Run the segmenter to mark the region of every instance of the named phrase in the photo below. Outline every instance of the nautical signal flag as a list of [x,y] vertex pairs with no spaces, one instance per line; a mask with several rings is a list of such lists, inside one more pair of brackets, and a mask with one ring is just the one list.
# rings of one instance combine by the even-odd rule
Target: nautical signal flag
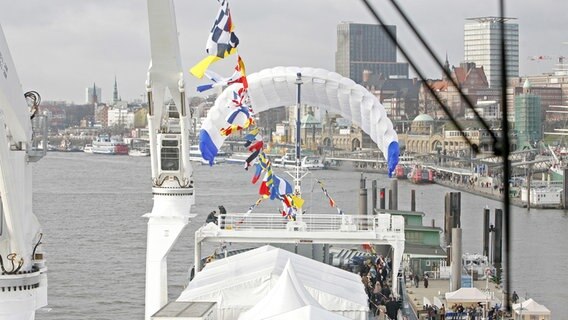
[[209,55],[190,69],[190,73],[198,78],[202,78],[209,65],[236,52],[236,49],[239,43],[239,39],[234,32],[234,28],[229,7],[228,0],[218,0],[221,5],[216,19],[212,28],[206,44],[206,51]]
[[248,84],[245,72],[245,67],[242,58],[238,55],[238,62],[233,73],[230,77],[224,78],[219,75],[213,71],[209,70],[204,70],[204,75],[214,83],[211,83],[197,86],[197,91],[202,92],[206,91],[215,87],[226,86],[230,85],[234,83],[241,83],[244,90],[248,89]]

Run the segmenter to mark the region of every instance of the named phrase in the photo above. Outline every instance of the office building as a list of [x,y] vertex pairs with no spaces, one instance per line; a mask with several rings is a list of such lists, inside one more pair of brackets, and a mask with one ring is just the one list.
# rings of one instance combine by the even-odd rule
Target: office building
[[[493,88],[501,88],[501,53],[501,18],[497,17],[479,17],[477,18],[469,18],[464,27],[464,62],[473,62],[479,67],[483,67],[490,87]],[[519,24],[507,22],[513,18],[503,18],[505,30],[505,49],[507,64],[507,78],[518,77],[519,73]]]
[[528,79],[526,80],[523,86],[523,94],[515,96],[515,130],[517,133],[518,141],[518,145],[520,148],[529,147],[534,147],[537,142],[542,140],[542,122],[541,101],[540,97],[531,92],[531,85]]
[[346,22],[342,22],[337,27],[336,72],[353,80],[358,83],[362,83],[364,71],[380,76],[385,79],[394,78],[408,78],[408,63],[398,63],[396,57],[397,48],[395,43],[389,39],[386,29],[391,30],[396,36],[396,26],[390,25],[386,26],[380,25],[362,24]]

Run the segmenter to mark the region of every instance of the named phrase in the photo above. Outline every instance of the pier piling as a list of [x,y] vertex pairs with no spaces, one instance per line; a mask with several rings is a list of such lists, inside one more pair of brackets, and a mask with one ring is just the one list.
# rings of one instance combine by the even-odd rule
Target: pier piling
[[385,208],[385,188],[380,188],[379,195],[379,208],[384,210]]
[[396,178],[392,179],[391,180],[392,198],[392,200],[393,204],[391,209],[394,210],[398,210],[398,181]]
[[445,205],[444,228],[444,233],[447,245],[452,244],[452,229],[456,228],[461,226],[461,192],[451,192],[446,194],[445,199]]
[[489,225],[490,213],[490,209],[486,207],[484,210],[483,229],[483,255],[489,257],[489,230],[490,226]]
[[564,209],[568,209],[568,168],[564,168],[563,171],[563,190],[562,199],[563,207]]
[[493,256],[493,260],[494,264],[497,268],[501,266],[502,262],[502,251],[503,229],[503,213],[502,209],[495,209],[495,238]]
[[532,174],[532,167],[530,164],[528,168],[527,183],[527,210],[531,211],[530,210],[531,206],[531,192]]
[[377,207],[377,180],[373,180],[372,183],[372,187],[371,203],[372,211],[371,211],[373,215],[375,214],[375,210]]
[[462,232],[461,228],[452,228],[451,232],[452,236],[451,255],[451,264],[450,266],[451,272],[450,291],[455,291],[461,288],[461,281],[462,259]]
[[361,177],[360,181],[359,200],[359,214],[362,215],[367,215],[368,213],[367,200],[367,194],[366,183],[365,179],[362,174]]

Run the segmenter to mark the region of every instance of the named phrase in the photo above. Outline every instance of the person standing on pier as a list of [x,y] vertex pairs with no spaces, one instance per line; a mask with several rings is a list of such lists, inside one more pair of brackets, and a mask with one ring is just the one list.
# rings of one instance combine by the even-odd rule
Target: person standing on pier
[[518,302],[519,298],[516,292],[517,291],[513,291],[512,298],[512,300],[511,298],[513,304],[516,304]]
[[419,282],[420,280],[418,274],[416,274],[414,275],[414,279],[415,287],[418,288],[419,286]]

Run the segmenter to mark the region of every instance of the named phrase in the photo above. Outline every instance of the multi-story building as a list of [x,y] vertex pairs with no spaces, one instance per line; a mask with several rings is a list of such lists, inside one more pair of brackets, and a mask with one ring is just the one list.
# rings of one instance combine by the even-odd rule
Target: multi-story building
[[560,57],[558,60],[557,69],[552,72],[545,73],[540,75],[535,75],[527,76],[527,78],[530,82],[532,86],[533,92],[538,87],[556,88],[560,88],[562,96],[562,105],[568,105],[568,60],[564,57]]
[[420,82],[416,78],[412,79],[386,79],[372,73],[371,71],[365,70],[363,76],[362,86],[366,88],[369,92],[376,96],[384,107],[388,117],[393,121],[414,119],[419,113],[418,106],[418,95],[420,87]]
[[518,77],[519,73],[519,24],[507,22],[513,18],[487,17],[478,17],[476,18],[469,18],[464,27],[464,62],[473,62],[478,66],[483,67],[490,87],[495,88],[501,87],[501,56],[500,52],[501,44],[501,22],[504,22],[505,34],[505,51],[507,62],[507,78]]
[[[567,117],[563,114],[548,112],[553,110],[552,106],[559,106],[563,104],[562,93],[562,89],[558,87],[537,87],[529,80],[531,84],[531,94],[535,95],[540,97],[541,103],[541,118],[544,121],[552,121],[563,120]],[[512,89],[515,97],[524,93],[524,88],[521,86],[516,86]]]
[[526,80],[523,86],[524,92],[522,94],[515,96],[515,130],[517,134],[519,147],[521,148],[528,147],[534,147],[535,143],[542,140],[542,129],[543,123],[542,123],[541,100],[539,96],[532,94],[530,81]]
[[[500,102],[500,89],[490,89],[484,69],[471,62],[461,63],[459,67],[454,67],[451,71],[452,78],[467,97],[474,107],[480,101],[486,101],[491,100]],[[425,85],[429,86],[435,91],[442,102],[446,105],[454,117],[463,117],[466,113],[467,103],[461,96],[457,88],[453,86],[449,79],[443,77],[443,80],[434,80],[428,81]],[[446,117],[446,115],[441,113],[441,109],[427,88],[423,86],[420,91],[420,105],[423,113],[429,114],[437,119]],[[448,60],[445,65],[450,69]]]
[[397,50],[396,43],[390,40],[386,31],[387,28],[396,34],[396,26],[390,25],[359,24],[359,23],[342,22],[337,27],[337,48],[335,60],[336,62],[336,72],[361,84],[364,70],[370,71],[374,74],[381,75],[386,79],[393,78],[408,78],[408,63],[400,63],[396,62],[396,54]]
[[108,110],[108,128],[116,125],[120,126],[124,126],[126,128],[133,128],[135,120],[135,114],[127,108],[113,108]]

